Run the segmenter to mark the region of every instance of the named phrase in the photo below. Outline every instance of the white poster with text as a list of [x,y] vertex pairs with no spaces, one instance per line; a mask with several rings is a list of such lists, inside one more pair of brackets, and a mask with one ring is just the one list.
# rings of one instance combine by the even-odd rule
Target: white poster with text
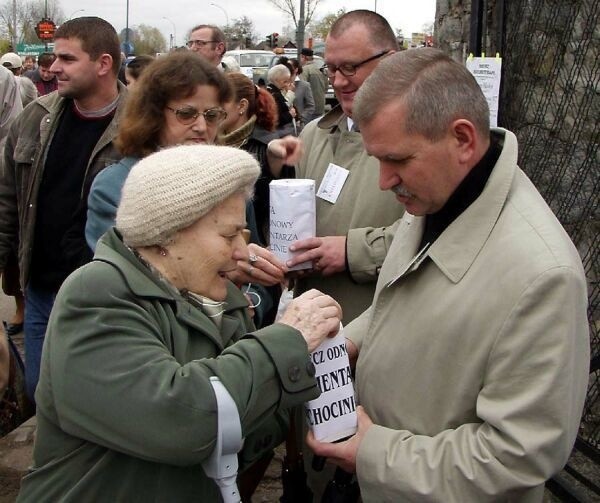
[[490,114],[490,127],[497,127],[497,123],[501,77],[501,65],[502,61],[500,57],[468,57],[466,64],[467,69],[472,73],[479,85],[488,103]]
[[317,440],[324,442],[333,442],[353,435],[357,429],[357,419],[354,389],[351,376],[351,371],[342,328],[334,338],[328,338],[310,355],[316,369],[316,377],[321,393],[319,397],[305,403],[305,410],[309,426]]
[[[292,259],[297,253],[289,251],[289,247],[294,241],[315,237],[316,233],[316,219],[315,186],[314,180],[302,179],[283,179],[270,182],[270,235],[269,248],[282,262]],[[309,269],[313,267],[312,261],[308,261],[294,266],[291,270]]]

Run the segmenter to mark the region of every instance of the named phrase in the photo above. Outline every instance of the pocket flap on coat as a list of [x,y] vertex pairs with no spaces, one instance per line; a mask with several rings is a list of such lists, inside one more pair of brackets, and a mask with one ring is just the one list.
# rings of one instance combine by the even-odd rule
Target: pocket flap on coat
[[17,141],[14,152],[13,157],[15,164],[32,164],[38,151],[39,147],[38,143],[29,139],[23,138],[19,138]]

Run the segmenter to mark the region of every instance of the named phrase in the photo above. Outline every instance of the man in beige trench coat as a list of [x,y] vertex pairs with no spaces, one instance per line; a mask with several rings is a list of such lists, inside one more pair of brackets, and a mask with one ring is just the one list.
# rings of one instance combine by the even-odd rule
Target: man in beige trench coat
[[345,329],[349,351],[356,360],[356,391],[360,407],[358,433],[342,444],[319,444],[309,434],[308,445],[348,471],[356,471],[364,502],[428,501],[459,502],[510,501],[542,501],[544,482],[565,465],[576,437],[586,393],[589,363],[586,281],[577,250],[535,187],[517,165],[517,140],[510,131],[490,128],[486,100],[468,70],[437,49],[418,49],[387,57],[364,83],[355,100],[354,117],[359,123],[367,151],[380,161],[380,189],[393,191],[406,208],[380,273],[372,306]]

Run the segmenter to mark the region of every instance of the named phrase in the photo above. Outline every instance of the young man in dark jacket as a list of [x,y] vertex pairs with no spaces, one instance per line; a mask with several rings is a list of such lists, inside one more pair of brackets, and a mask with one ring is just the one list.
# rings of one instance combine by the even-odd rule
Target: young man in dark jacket
[[32,398],[38,380],[40,356],[49,315],[57,292],[65,278],[75,269],[92,258],[85,241],[84,234],[87,195],[94,176],[104,167],[117,161],[120,157],[112,143],[116,134],[118,118],[127,89],[116,81],[120,58],[119,40],[113,26],[98,17],[81,17],[64,23],[55,33],[55,59],[49,69],[58,79],[58,92],[40,98],[18,117],[11,127],[4,150],[4,164],[0,180],[0,270],[4,269],[9,252],[17,241],[21,285],[24,290],[26,302],[25,331],[26,382],[28,395]]

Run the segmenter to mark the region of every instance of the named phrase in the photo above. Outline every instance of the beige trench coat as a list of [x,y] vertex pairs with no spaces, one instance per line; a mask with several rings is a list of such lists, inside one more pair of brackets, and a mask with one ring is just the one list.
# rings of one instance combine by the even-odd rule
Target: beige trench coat
[[318,122],[314,121],[305,127],[301,135],[305,148],[305,153],[296,171],[296,178],[315,179],[315,189],[319,187],[331,162],[350,171],[349,175],[335,204],[316,197],[317,236],[347,236],[346,248],[348,271],[326,277],[318,276],[309,277],[298,281],[297,294],[315,288],[332,296],[339,302],[343,309],[344,323],[348,323],[362,313],[371,304],[379,271],[393,237],[391,225],[401,217],[404,210],[390,191],[382,192],[378,187],[379,165],[377,160],[366,153],[360,133],[347,131],[347,118],[338,106]]
[[513,134],[504,130],[504,149],[482,194],[419,258],[418,249],[425,219],[406,215],[400,223],[378,281],[374,303],[370,310],[346,328],[346,335],[360,347],[356,376],[358,399],[375,423],[363,439],[357,457],[357,472],[364,502],[432,501],[449,502],[520,501],[542,501],[543,483],[565,465],[576,437],[587,388],[589,361],[586,282],[580,258],[570,239],[531,182],[517,166],[517,142]]

